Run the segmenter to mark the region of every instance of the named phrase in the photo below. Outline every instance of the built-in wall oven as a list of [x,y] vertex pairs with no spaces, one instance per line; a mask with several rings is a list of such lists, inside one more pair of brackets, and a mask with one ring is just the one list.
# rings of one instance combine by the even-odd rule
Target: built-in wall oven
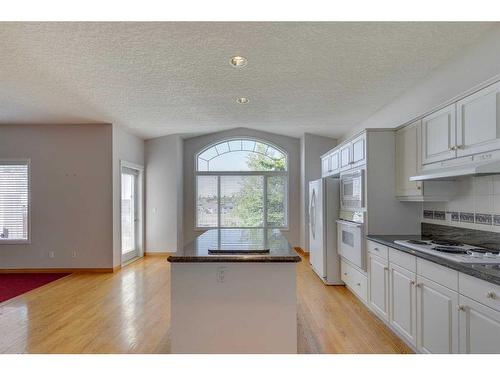
[[364,177],[365,169],[357,169],[359,170],[349,171],[341,174],[340,177],[341,210],[354,211],[364,210],[365,206],[364,193]]
[[339,255],[354,265],[365,271],[366,269],[366,256],[364,242],[364,212],[348,211],[341,211],[337,222],[338,238],[338,249]]

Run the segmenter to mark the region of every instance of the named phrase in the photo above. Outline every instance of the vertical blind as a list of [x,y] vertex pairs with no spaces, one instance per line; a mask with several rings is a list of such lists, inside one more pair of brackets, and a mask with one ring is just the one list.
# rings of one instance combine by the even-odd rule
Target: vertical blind
[[27,162],[10,162],[0,161],[0,241],[7,241],[28,240],[28,196],[29,198],[28,187],[29,182],[28,173],[28,166]]

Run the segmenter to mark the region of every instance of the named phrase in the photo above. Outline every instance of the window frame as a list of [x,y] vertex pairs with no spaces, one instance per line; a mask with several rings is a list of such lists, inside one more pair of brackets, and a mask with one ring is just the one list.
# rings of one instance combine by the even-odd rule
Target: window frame
[[[285,231],[289,231],[289,208],[290,204],[289,197],[289,156],[287,152],[280,147],[271,142],[266,141],[258,138],[246,137],[233,137],[225,139],[220,139],[204,147],[194,155],[194,231],[205,231],[213,229],[263,229],[268,230],[277,229]],[[245,140],[259,142],[272,147],[279,151],[285,156],[286,164],[286,169],[283,171],[198,171],[198,156],[210,148],[224,142],[232,141],[233,140]],[[220,226],[221,221],[220,180],[221,176],[263,176],[263,226],[257,227],[228,227]],[[197,176],[217,176],[217,203],[218,207],[217,214],[217,226],[211,227],[198,226],[198,181]],[[273,176],[285,176],[285,226],[272,226],[268,225],[267,214],[267,192],[268,178]]]
[[22,245],[31,244],[31,217],[32,195],[31,172],[31,158],[4,158],[0,160],[0,165],[5,165],[9,164],[14,165],[27,165],[27,197],[28,201],[27,214],[27,239],[14,239],[4,240],[0,239],[0,245]]

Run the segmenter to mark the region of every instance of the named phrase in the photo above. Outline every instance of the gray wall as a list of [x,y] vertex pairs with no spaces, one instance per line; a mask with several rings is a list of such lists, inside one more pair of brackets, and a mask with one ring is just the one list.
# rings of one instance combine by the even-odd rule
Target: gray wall
[[[0,159],[11,158],[31,158],[31,243],[20,245],[0,244],[0,268],[108,268],[113,266],[113,213],[112,200],[113,196],[112,175],[112,125],[89,125],[0,125]],[[55,257],[49,258],[48,251],[54,251]],[[77,257],[72,257],[73,251],[77,251]]]
[[121,265],[121,226],[120,209],[121,201],[120,196],[121,194],[120,161],[124,161],[135,164],[140,166],[144,166],[144,141],[140,138],[128,132],[123,127],[113,124],[113,136],[112,140],[113,146],[113,220],[113,266]]
[[178,135],[171,135],[145,141],[146,163],[147,167],[146,172],[146,252],[174,252],[180,250],[182,246],[183,194],[183,175],[182,156],[183,139]]
[[437,68],[424,80],[398,97],[391,103],[384,107],[352,130],[349,134],[345,134],[341,139],[345,139],[365,128],[396,127],[403,124],[445,102],[500,74],[500,49],[498,45],[500,38],[500,27],[495,27],[488,32],[486,36],[467,49],[462,50],[459,55]]
[[283,232],[293,246],[299,246],[300,214],[300,208],[298,203],[300,198],[300,139],[255,130],[244,128],[237,128],[229,130],[191,138],[184,140],[183,162],[184,176],[184,242],[186,243],[192,240],[197,234],[201,233],[194,230],[195,226],[195,181],[194,177],[195,155],[203,148],[218,141],[234,137],[254,137],[274,144],[287,151],[288,155],[289,171],[289,230]]
[[300,141],[301,153],[300,193],[300,247],[306,251],[309,251],[309,235],[308,224],[309,222],[308,211],[309,181],[312,181],[321,178],[321,165],[320,156],[336,146],[338,141],[332,138],[319,136],[309,133],[305,133]]

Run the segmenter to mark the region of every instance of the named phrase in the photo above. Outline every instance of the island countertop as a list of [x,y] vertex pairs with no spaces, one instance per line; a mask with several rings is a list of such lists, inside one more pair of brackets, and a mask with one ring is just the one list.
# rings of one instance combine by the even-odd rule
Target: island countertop
[[[273,263],[280,262],[284,263],[295,262],[300,262],[301,259],[283,235],[279,229],[253,229],[212,229],[205,232],[186,245],[180,253],[173,254],[168,257],[168,261],[172,263],[219,262],[234,262]],[[217,253],[210,253],[209,250],[215,250]],[[251,250],[256,250],[256,253],[251,253]]]

